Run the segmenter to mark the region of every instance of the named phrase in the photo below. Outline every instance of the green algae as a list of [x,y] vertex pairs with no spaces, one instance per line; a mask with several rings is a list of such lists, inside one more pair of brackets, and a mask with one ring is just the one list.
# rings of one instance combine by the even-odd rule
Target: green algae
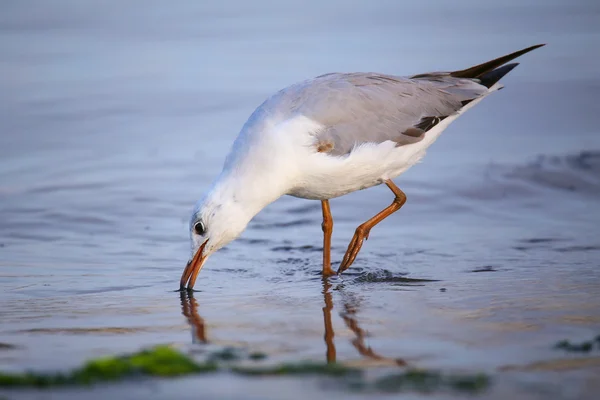
[[266,376],[289,375],[308,375],[331,376],[338,377],[353,374],[358,375],[360,374],[360,370],[344,366],[345,365],[334,363],[325,363],[304,362],[300,363],[286,363],[274,366],[260,367],[236,367],[232,368],[232,371],[239,374],[253,376]]
[[391,393],[409,391],[428,393],[446,390],[477,393],[484,390],[489,387],[491,380],[487,375],[483,374],[448,375],[437,371],[422,370],[412,369],[399,374],[395,374],[383,377],[375,381],[372,386],[374,390]]
[[577,343],[572,342],[568,340],[562,340],[556,343],[554,346],[555,349],[560,349],[568,352],[581,353],[586,353],[591,352],[594,348],[594,344],[596,344],[597,349],[600,350],[600,334],[594,338],[590,340]]
[[254,352],[249,354],[248,358],[254,361],[259,361],[263,360],[267,358],[267,356],[265,353],[259,352]]
[[375,381],[373,386],[379,391],[388,392],[396,392],[408,390],[413,390],[421,392],[428,392],[438,390],[441,385],[442,378],[440,372],[414,370],[410,370],[403,373],[386,376]]
[[128,355],[115,357],[104,357],[87,362],[83,367],[74,370],[69,373],[48,373],[28,372],[21,374],[14,374],[0,373],[0,387],[18,386],[41,387],[65,385],[90,384],[94,383],[121,380],[129,377],[140,376],[171,377],[217,371],[218,366],[213,362],[197,363],[185,355],[167,346],[156,346],[156,347]]
[[482,391],[486,389],[490,386],[491,382],[491,378],[487,375],[482,373],[477,373],[479,374],[461,376],[451,375],[446,380],[448,386],[455,390],[459,391],[472,392],[478,392]]
[[428,393],[442,391],[478,392],[487,388],[490,383],[490,378],[484,374],[468,375],[448,375],[438,371],[420,370],[413,369],[372,380],[367,380],[362,369],[350,367],[338,363],[304,362],[269,365],[254,364],[249,365],[241,361],[250,360],[256,363],[267,358],[267,354],[256,352],[247,354],[240,350],[229,347],[207,354],[204,362],[197,362],[186,355],[168,346],[158,346],[127,355],[112,357],[104,357],[89,361],[81,367],[67,373],[50,373],[28,372],[21,374],[12,374],[0,373],[0,387],[42,387],[72,385],[87,385],[143,377],[154,377],[165,378],[223,371],[228,371],[234,374],[248,377],[287,376],[315,376],[336,379],[342,389],[353,391],[394,393],[408,391]]
[[290,363],[266,367],[235,367],[231,369],[235,373],[250,376],[286,376],[295,375],[304,376],[308,375],[321,376],[327,376],[337,378],[352,378],[343,380],[343,388],[357,392],[379,392],[388,393],[413,392],[430,393],[444,391],[450,391],[476,393],[486,390],[491,385],[491,379],[488,375],[480,373],[459,375],[453,374],[447,374],[437,371],[411,369],[401,373],[384,376],[374,381],[369,381],[364,378],[362,370],[338,364],[314,363],[306,362],[297,364]]
[[593,347],[593,342],[589,341],[578,343],[572,343],[567,340],[563,340],[555,344],[555,348],[564,350],[570,352],[584,352],[586,353],[591,351]]
[[208,360],[215,361],[213,362],[223,361],[227,362],[232,361],[237,361],[243,358],[241,351],[235,348],[231,347],[225,347],[224,349],[215,351],[208,355]]

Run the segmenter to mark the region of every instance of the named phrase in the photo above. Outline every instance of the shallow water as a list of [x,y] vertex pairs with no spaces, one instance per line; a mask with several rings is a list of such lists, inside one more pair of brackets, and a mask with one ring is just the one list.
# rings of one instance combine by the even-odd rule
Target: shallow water
[[[166,7],[159,1],[85,3],[53,0],[5,3],[0,14],[0,342],[0,370],[68,369],[91,357],[131,351],[150,345],[169,342],[187,349],[231,345],[267,352],[272,360],[335,360],[353,365],[396,368],[399,362],[418,367],[489,372],[496,382],[487,396],[494,398],[590,398],[599,388],[594,379],[600,371],[600,353],[569,355],[551,348],[558,339],[585,340],[600,333],[600,95],[600,58],[591,56],[600,44],[599,7],[589,2],[510,1],[494,5],[474,2],[401,5],[393,2],[279,4],[227,2],[209,5],[184,0]],[[291,83],[330,71],[376,71],[401,74],[465,67],[540,42],[550,44],[520,59],[522,64],[505,79],[506,89],[490,97],[452,125],[420,164],[395,181],[409,196],[405,207],[374,229],[353,267],[341,277],[324,283],[319,275],[321,256],[320,203],[285,196],[262,211],[241,238],[211,258],[199,276],[193,300],[174,292],[189,252],[187,227],[190,210],[220,168],[228,148],[247,117],[267,95]],[[347,395],[314,379],[281,378],[257,381],[222,375],[155,383],[98,387],[89,392],[101,398],[126,391],[131,398],[160,398],[175,391],[182,398],[200,388],[214,398],[291,398]],[[331,201],[334,220],[333,260],[340,260],[356,226],[389,204],[391,197],[387,188],[378,187]],[[57,399],[81,396],[80,390],[56,391]],[[8,392],[11,398],[41,393]]]

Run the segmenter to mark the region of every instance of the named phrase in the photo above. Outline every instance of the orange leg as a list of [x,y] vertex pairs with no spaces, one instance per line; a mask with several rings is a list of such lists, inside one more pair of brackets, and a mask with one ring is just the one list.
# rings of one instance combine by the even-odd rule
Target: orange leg
[[385,182],[395,195],[395,197],[391,205],[387,207],[375,216],[364,223],[358,226],[337,272],[339,274],[346,270],[354,261],[361,248],[363,241],[364,240],[368,239],[369,233],[372,228],[387,217],[401,208],[406,201],[406,196],[403,191],[398,188],[390,179]]
[[331,267],[331,260],[330,256],[331,250],[331,238],[333,227],[333,221],[328,200],[322,200],[323,221],[322,225],[322,229],[324,234],[323,249],[323,266],[322,273],[324,277],[335,275],[335,273]]

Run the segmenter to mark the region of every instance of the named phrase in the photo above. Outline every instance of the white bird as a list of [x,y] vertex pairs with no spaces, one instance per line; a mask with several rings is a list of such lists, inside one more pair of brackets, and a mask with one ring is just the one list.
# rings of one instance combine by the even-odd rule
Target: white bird
[[321,201],[323,214],[323,276],[334,275],[330,261],[330,245],[333,223],[328,199],[384,183],[391,189],[395,196],[392,204],[357,228],[337,272],[341,273],[351,265],[372,228],[388,216],[402,207],[406,200],[405,194],[391,181],[420,160],[429,146],[436,140],[449,124],[488,95],[502,87],[498,81],[518,64],[504,64],[543,45],[536,45],[467,69],[451,72],[435,72],[403,77],[374,73],[329,73],[288,87],[274,94],[255,110],[243,127],[226,159],[223,169],[203,198],[197,203],[190,221],[191,257],[181,277],[180,289],[193,289],[198,273],[210,255],[239,236],[253,217],[265,207],[283,195]]

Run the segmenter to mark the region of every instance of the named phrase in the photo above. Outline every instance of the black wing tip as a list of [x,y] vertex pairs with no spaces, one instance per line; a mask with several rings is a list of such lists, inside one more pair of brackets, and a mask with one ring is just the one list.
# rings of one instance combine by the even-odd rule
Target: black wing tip
[[545,43],[541,43],[543,44],[537,44],[529,47],[522,50],[520,51],[523,51],[528,52],[536,49],[548,45]]
[[498,68],[491,71],[483,75],[479,79],[481,84],[485,87],[490,88],[511,71],[520,64],[518,63],[511,63]]
[[545,46],[545,43],[531,46],[509,54],[475,66],[462,70],[451,72],[449,76],[460,78],[479,79],[501,66],[512,60],[538,48]]

